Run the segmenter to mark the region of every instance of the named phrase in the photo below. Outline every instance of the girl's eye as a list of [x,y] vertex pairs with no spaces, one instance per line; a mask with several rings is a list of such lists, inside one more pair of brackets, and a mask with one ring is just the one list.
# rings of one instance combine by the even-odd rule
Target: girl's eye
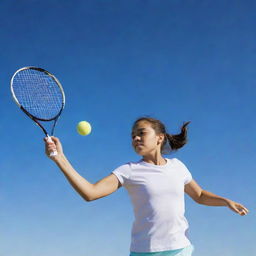
[[144,135],[146,133],[144,132],[140,132],[140,135]]
[[145,132],[143,131],[141,131],[135,134],[132,134],[132,139],[133,139],[137,136],[141,136],[145,135]]

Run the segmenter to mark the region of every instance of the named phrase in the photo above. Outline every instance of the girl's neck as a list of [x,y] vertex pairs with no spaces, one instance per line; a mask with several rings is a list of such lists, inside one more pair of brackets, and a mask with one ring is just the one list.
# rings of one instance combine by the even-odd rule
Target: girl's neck
[[143,161],[151,164],[158,165],[165,165],[167,161],[165,160],[167,159],[163,158],[161,154],[160,155],[150,156],[143,156]]

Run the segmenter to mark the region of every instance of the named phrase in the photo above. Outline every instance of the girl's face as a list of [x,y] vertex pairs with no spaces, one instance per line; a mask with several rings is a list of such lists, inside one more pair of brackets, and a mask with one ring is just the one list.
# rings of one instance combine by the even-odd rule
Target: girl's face
[[162,134],[157,135],[149,122],[145,121],[141,121],[137,123],[132,132],[132,144],[134,148],[134,149],[139,155],[144,156],[157,152],[159,150],[160,153],[161,149],[161,145],[165,136]]

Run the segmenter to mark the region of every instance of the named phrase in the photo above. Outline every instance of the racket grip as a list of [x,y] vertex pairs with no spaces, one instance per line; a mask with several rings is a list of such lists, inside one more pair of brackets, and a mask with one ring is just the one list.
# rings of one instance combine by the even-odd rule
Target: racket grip
[[[55,150],[49,153],[51,154],[48,156],[52,157],[58,155],[58,152]],[[53,142],[52,138],[48,135],[47,138],[48,143],[49,142]]]

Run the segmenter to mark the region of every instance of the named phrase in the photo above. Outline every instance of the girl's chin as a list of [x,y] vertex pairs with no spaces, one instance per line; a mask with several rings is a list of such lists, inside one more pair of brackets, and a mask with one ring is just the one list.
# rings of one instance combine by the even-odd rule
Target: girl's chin
[[142,156],[143,155],[143,151],[138,149],[134,149],[137,154]]
[[145,152],[138,150],[135,151],[138,155],[143,156],[145,155]]

